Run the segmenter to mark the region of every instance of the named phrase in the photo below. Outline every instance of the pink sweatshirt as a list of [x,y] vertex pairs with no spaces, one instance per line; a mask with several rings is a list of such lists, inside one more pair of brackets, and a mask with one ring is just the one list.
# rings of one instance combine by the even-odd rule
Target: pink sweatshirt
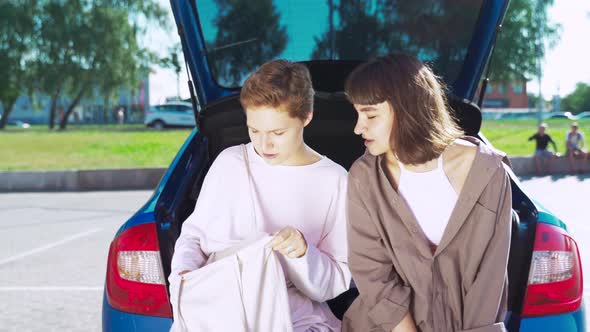
[[295,331],[305,331],[313,326],[321,331],[339,330],[340,324],[323,302],[336,296],[348,289],[351,277],[347,264],[346,204],[347,172],[339,165],[325,157],[313,164],[302,166],[269,165],[256,153],[251,143],[247,147],[254,188],[250,186],[241,146],[230,147],[219,154],[206,176],[194,211],[183,224],[181,234],[176,243],[172,264],[171,281],[183,270],[194,270],[202,267],[211,253],[229,248],[245,240],[275,233],[287,225],[297,229],[304,235],[308,245],[308,251],[303,257],[292,259],[279,255],[287,280],[289,299]]

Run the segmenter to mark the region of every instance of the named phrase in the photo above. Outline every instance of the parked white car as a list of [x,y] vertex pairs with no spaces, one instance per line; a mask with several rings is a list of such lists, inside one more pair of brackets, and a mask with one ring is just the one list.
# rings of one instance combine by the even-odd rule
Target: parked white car
[[577,118],[570,112],[549,112],[543,115],[544,120],[545,119],[561,119],[576,120]]
[[176,102],[169,102],[161,105],[151,106],[145,115],[144,125],[159,130],[161,130],[167,127],[195,127],[195,117],[191,103],[178,101]]

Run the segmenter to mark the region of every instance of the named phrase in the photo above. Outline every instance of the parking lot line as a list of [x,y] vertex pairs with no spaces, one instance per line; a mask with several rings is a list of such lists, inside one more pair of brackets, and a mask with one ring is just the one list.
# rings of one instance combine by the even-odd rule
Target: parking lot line
[[0,292],[7,292],[30,291],[61,291],[59,292],[66,291],[103,291],[104,287],[100,286],[14,286],[10,287],[0,287]]
[[45,251],[64,244],[72,241],[92,234],[97,232],[101,230],[101,228],[95,228],[90,230],[76,234],[58,241],[48,244],[44,246],[33,249],[7,258],[0,260],[0,266],[4,265],[23,258]]

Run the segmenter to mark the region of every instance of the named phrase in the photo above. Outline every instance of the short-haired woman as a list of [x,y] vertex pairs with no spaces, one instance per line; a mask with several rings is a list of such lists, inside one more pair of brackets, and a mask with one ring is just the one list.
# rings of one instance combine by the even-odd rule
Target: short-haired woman
[[358,121],[353,131],[364,139],[367,149],[365,154],[353,164],[349,173],[348,212],[349,266],[360,295],[345,314],[343,331],[502,331],[507,297],[507,268],[511,226],[511,197],[510,180],[502,162],[503,155],[472,137],[466,137],[454,121],[446,104],[443,88],[432,70],[413,56],[394,54],[361,65],[352,72],[346,83],[346,94],[358,112]]
[[[303,139],[303,131],[313,118],[313,90],[309,72],[304,65],[284,60],[274,60],[263,65],[246,80],[241,91],[240,100],[246,114],[250,142],[246,146],[246,153],[238,146],[227,148],[216,158],[206,176],[193,213],[183,224],[180,236],[176,243],[172,261],[171,284],[176,282],[180,275],[198,269],[204,265],[209,255],[248,238],[253,233],[253,226],[246,218],[253,210],[261,233],[275,234],[269,245],[278,253],[287,281],[289,304],[294,331],[340,331],[340,322],[332,313],[325,302],[348,289],[351,277],[346,262],[346,200],[347,174],[344,168],[307,146]],[[245,161],[249,163],[252,185],[248,180]],[[260,317],[270,320],[274,317]]]

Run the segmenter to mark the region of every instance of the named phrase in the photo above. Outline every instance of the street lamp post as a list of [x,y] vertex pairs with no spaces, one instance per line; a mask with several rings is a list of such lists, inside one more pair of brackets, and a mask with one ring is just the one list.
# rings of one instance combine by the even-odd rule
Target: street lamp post
[[537,68],[538,90],[539,88],[538,95],[537,108],[538,122],[539,126],[542,123],[543,119],[542,115],[544,102],[543,99],[541,86],[542,82],[542,57],[544,47],[542,21],[543,23],[543,0],[537,0],[536,19],[537,23],[538,35],[537,40],[535,43],[536,47],[537,61]]
[[[538,90],[539,88],[538,95],[537,109],[538,115],[538,125],[540,125],[543,121],[543,117],[542,113],[543,113],[544,104],[542,92],[541,87],[542,76],[541,71],[541,67],[539,64],[538,71],[539,69],[538,76]],[[538,61],[541,62],[540,58]]]

